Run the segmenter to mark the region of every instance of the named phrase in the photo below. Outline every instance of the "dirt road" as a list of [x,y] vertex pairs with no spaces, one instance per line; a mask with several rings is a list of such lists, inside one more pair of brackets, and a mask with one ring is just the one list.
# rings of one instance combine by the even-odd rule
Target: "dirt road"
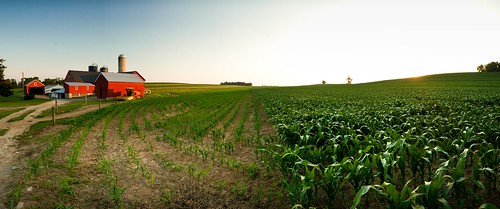
[[[53,101],[48,102],[33,106],[29,106],[22,110],[12,114],[4,118],[0,119],[0,128],[9,130],[4,136],[0,136],[0,197],[3,198],[6,196],[5,183],[8,180],[10,172],[16,170],[18,166],[16,160],[17,151],[15,137],[25,132],[32,124],[51,119],[50,117],[42,118],[34,118],[43,111],[52,107],[56,103]],[[98,109],[98,106],[94,105],[88,105],[69,113],[57,115],[55,119],[70,117],[74,117]],[[7,121],[33,110],[36,110],[29,114],[22,120],[8,123]],[[58,105],[62,105],[71,101],[66,100],[58,100]]]

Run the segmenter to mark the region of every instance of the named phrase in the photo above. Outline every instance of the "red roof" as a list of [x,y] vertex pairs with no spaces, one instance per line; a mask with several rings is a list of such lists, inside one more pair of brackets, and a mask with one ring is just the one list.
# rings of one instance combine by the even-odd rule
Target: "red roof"
[[45,85],[41,82],[36,79],[35,79],[33,80],[25,85],[25,86],[29,86],[33,84],[34,85],[35,81],[37,84],[41,84],[36,86],[39,87],[44,87]]

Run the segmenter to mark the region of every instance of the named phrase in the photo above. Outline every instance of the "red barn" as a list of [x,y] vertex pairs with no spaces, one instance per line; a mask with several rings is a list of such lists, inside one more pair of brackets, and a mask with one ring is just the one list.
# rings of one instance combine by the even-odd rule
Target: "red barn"
[[45,85],[36,79],[32,80],[32,81],[25,85],[24,89],[24,93],[33,95],[35,94],[40,95],[44,95],[45,93]]
[[80,97],[91,95],[94,95],[95,91],[95,85],[91,83],[71,82],[65,82],[64,84],[65,94],[66,99],[67,98]]
[[137,73],[108,73],[104,72],[99,75],[96,81],[96,94],[97,98],[105,99],[112,97],[127,96],[127,89],[132,89],[137,97],[143,97],[145,89],[145,80]]

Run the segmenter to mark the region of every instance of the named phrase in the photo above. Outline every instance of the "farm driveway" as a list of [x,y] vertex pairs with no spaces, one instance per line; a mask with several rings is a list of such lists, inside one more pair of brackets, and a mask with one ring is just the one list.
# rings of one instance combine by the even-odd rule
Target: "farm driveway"
[[[42,118],[34,118],[43,111],[50,108],[54,105],[54,101],[48,102],[33,106],[26,107],[25,109],[12,114],[0,120],[0,128],[5,128],[9,131],[4,135],[0,137],[0,197],[5,197],[6,192],[4,187],[9,177],[10,172],[17,168],[17,163],[14,162],[16,153],[17,154],[15,137],[26,131],[31,125],[41,121],[50,120],[50,117]],[[98,106],[94,105],[89,105],[74,111],[64,114],[57,115],[55,119],[70,117],[74,117],[98,109]],[[24,120],[9,123],[6,121],[19,116],[31,110],[36,110],[24,118]],[[58,100],[58,106],[72,101],[66,100]]]

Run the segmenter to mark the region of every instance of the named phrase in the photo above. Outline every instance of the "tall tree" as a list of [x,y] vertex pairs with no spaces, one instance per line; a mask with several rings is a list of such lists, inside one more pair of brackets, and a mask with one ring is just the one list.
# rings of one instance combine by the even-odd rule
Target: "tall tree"
[[8,68],[2,63],[6,61],[6,60],[2,58],[0,58],[0,95],[6,97],[13,95],[13,91],[11,91],[12,87],[10,81],[11,80],[5,80],[4,77],[4,69]]

